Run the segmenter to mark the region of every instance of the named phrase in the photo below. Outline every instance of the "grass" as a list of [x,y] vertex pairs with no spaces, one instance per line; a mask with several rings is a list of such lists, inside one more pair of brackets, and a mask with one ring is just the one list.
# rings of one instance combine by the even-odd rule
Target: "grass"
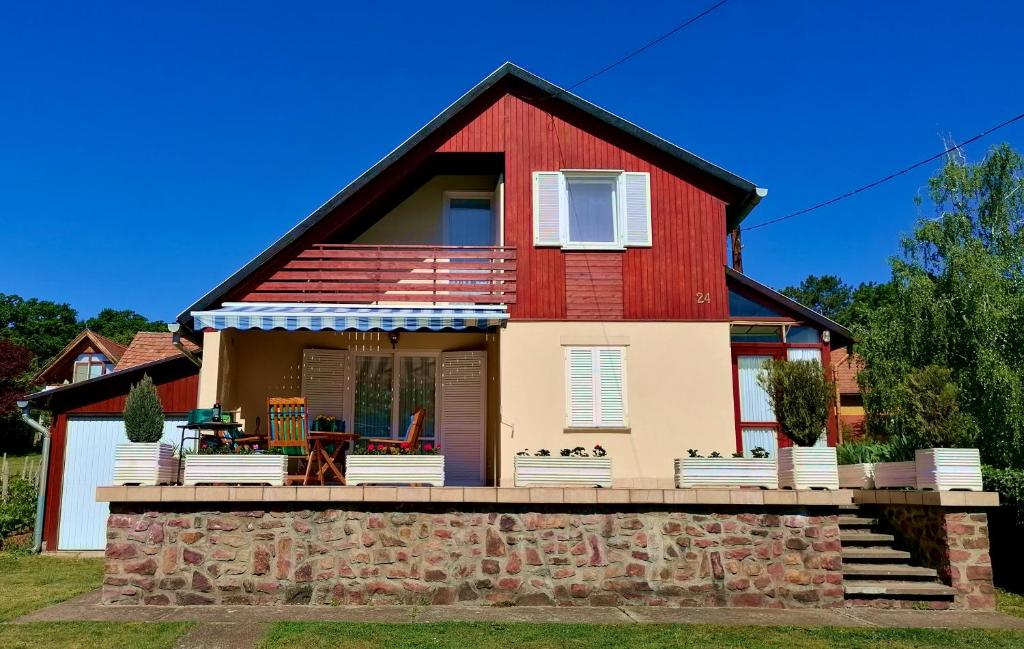
[[0,624],[0,647],[7,649],[38,649],[42,648],[67,649],[171,649],[190,625],[186,623],[120,623],[98,622],[62,622],[58,623],[37,623],[21,625]]
[[997,598],[997,607],[999,611],[1007,615],[1018,617],[1024,617],[1024,595],[1012,593],[998,588],[996,592]]
[[955,645],[990,649],[1024,647],[1024,633],[1005,631],[917,629],[810,628],[788,627],[733,627],[697,625],[616,625],[452,623],[402,625],[398,624],[280,623],[273,626],[260,644],[261,649],[367,649],[400,647],[404,649],[503,649],[510,647],[525,649],[646,649],[673,648],[812,649],[948,649]]
[[7,621],[32,611],[73,597],[99,587],[103,572],[103,559],[68,559],[25,554],[0,553],[0,622]]

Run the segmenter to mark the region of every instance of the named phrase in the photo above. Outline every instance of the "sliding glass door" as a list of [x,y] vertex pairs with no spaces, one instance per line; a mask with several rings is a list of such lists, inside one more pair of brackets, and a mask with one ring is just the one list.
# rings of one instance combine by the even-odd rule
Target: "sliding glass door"
[[355,359],[354,413],[355,431],[364,437],[404,437],[411,416],[419,408],[425,408],[426,414],[421,440],[435,440],[435,432],[438,355],[420,352],[356,354]]

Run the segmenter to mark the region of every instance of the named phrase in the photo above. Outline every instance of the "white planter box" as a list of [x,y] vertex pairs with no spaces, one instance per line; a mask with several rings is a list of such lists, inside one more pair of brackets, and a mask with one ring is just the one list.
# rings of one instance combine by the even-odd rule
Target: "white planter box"
[[838,466],[839,484],[841,488],[862,489],[875,489],[874,476],[874,463],[858,463],[856,464],[842,465]]
[[964,449],[934,448],[916,451],[915,457],[917,488],[935,490],[964,490],[979,491],[983,489],[979,449]]
[[677,488],[687,488],[708,486],[719,487],[761,487],[767,489],[779,489],[777,461],[772,458],[676,458],[675,463],[675,483]]
[[347,455],[346,483],[350,485],[371,484],[426,484],[439,487],[444,485],[444,455]]
[[778,450],[779,483],[782,488],[805,489],[822,489],[837,490],[839,486],[837,455],[834,447],[785,447]]
[[612,479],[612,470],[611,457],[571,457],[553,456],[543,457],[518,455],[514,457],[515,477],[515,486],[520,487],[530,485],[557,486],[611,487]]
[[153,443],[124,443],[116,444],[113,481],[119,485],[151,485],[170,484],[175,481],[177,469],[177,460],[173,455],[173,445],[155,442]]
[[275,454],[191,454],[186,456],[183,483],[188,486],[203,484],[248,484],[280,486],[285,484],[287,469],[287,456]]
[[916,464],[913,460],[903,462],[890,462],[876,463],[874,477],[875,487],[879,489],[888,488],[914,488],[916,484]]

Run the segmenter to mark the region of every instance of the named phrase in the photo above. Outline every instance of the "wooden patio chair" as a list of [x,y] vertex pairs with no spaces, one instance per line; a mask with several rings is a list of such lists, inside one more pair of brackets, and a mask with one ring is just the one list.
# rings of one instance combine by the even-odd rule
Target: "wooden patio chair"
[[361,442],[376,444],[380,445],[397,446],[408,443],[410,447],[415,447],[422,433],[426,412],[425,408],[418,408],[412,415],[404,438],[397,439],[389,438],[365,438],[359,437]]
[[[267,417],[268,427],[267,445],[269,449],[280,448],[285,455],[299,457],[305,460],[309,454],[306,435],[308,429],[307,418],[306,401],[304,397],[297,397],[275,398],[267,398]],[[291,474],[287,477],[289,482],[304,480],[304,475]]]

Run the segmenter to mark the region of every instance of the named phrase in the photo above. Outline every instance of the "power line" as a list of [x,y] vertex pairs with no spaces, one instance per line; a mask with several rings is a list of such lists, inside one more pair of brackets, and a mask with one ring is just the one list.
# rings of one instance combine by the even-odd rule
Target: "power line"
[[875,181],[817,204],[783,216],[743,228],[747,232],[788,220],[833,204],[880,185],[905,174],[944,156],[953,151],[958,151],[963,147],[987,136],[994,132],[1018,121],[1024,118],[1023,112],[974,136],[952,147]]
[[730,0],[721,0],[706,9],[662,35],[607,66],[597,71],[572,85],[566,89],[570,91],[609,71],[677,33],[695,23],[727,3]]

